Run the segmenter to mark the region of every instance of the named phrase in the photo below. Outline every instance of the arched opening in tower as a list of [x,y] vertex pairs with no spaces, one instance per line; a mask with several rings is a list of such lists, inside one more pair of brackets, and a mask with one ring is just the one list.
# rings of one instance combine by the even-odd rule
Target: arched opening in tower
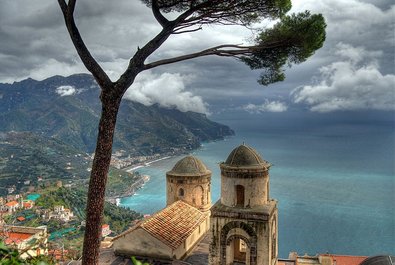
[[200,186],[196,186],[193,191],[193,204],[198,207],[203,205],[204,203],[204,192],[203,187],[199,185]]
[[239,238],[235,238],[233,241],[233,256],[234,254],[233,260],[233,264],[246,264],[246,260],[247,246],[246,242],[243,239]]
[[240,185],[236,185],[236,206],[239,206],[244,207],[245,191],[245,190],[244,186]]

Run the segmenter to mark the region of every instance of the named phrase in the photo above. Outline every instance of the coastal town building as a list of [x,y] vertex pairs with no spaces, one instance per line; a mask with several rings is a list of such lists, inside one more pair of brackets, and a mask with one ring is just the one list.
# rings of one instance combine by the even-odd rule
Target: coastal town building
[[23,200],[22,205],[24,209],[32,209],[34,205],[34,201],[30,200]]
[[49,220],[53,219],[58,220],[65,222],[69,222],[74,216],[73,212],[69,209],[68,208],[64,208],[64,206],[58,205],[54,207],[54,211],[49,211],[44,213],[43,218],[45,220]]
[[20,251],[23,250],[23,253],[21,254],[21,258],[34,257],[40,255],[47,255],[47,241],[48,235],[46,226],[40,227],[11,226],[7,225],[2,225],[4,226],[0,226],[0,237],[5,244],[9,247],[16,249]]
[[201,161],[195,157],[191,156],[187,156],[176,163],[172,170],[167,173],[167,207],[137,224],[129,230],[114,238],[113,243],[114,250],[116,254],[127,256],[149,257],[159,260],[183,259],[188,253],[207,232],[209,228],[211,200],[210,186],[211,182],[211,173]]
[[14,212],[19,208],[20,208],[20,204],[16,201],[9,201],[11,202],[7,202],[5,205],[5,210],[9,212],[9,213],[13,213]]

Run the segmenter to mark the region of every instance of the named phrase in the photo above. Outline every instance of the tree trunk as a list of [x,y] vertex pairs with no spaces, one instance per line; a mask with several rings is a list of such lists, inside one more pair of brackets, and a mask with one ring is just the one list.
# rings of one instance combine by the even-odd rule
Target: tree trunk
[[104,96],[103,90],[101,97],[102,103],[102,111],[101,118],[99,123],[97,143],[92,168],[89,185],[87,201],[86,216],[86,228],[84,237],[82,265],[91,265],[98,264],[99,249],[101,236],[101,224],[104,205],[105,190],[112,152],[112,146],[117,115],[119,108],[122,96],[118,95],[117,96],[111,95]]

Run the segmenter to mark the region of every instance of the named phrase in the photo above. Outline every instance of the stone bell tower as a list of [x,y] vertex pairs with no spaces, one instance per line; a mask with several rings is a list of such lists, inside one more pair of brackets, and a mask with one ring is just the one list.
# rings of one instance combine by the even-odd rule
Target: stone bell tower
[[178,200],[184,201],[204,212],[209,212],[211,205],[211,192],[210,188],[211,180],[211,171],[207,169],[205,165],[197,158],[193,156],[187,156],[178,161],[172,169],[166,173],[167,183],[167,206],[168,206]]
[[243,144],[233,150],[229,155],[226,162],[220,164],[221,174],[221,197],[211,209],[210,231],[212,238],[210,246],[209,260],[209,264],[214,265],[244,264],[249,265],[277,265],[278,243],[278,235],[277,220],[278,216],[277,201],[270,199],[269,194],[269,172],[270,164],[266,161],[252,148]]

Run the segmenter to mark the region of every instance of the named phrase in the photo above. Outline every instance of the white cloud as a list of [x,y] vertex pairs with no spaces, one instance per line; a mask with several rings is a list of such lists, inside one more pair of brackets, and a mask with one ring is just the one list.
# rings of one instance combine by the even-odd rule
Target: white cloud
[[310,107],[311,111],[323,112],[327,112],[339,110],[361,110],[365,109],[386,110],[395,110],[395,74],[389,74],[383,75],[379,70],[377,59],[382,53],[373,51],[368,51],[362,47],[353,47],[350,45],[338,43],[334,55],[338,57],[337,60],[326,66],[320,68],[321,75],[317,84],[298,88],[292,92],[295,103],[307,103]]
[[55,92],[61,96],[63,97],[64,96],[69,96],[73,95],[77,93],[77,90],[72,86],[61,86],[57,88],[56,88]]
[[287,106],[285,103],[278,101],[271,101],[265,100],[265,102],[260,105],[256,105],[251,103],[243,107],[243,109],[251,113],[271,112],[282,112],[286,111],[288,107]]
[[128,90],[125,95],[125,99],[136,101],[148,106],[156,103],[161,106],[170,108],[174,107],[182,111],[193,111],[201,113],[206,113],[208,112],[205,104],[200,96],[193,95],[190,91],[185,91],[185,84],[189,81],[190,77],[181,75],[179,74],[165,73],[158,75],[154,74],[151,72],[145,72],[140,74],[132,86]]

